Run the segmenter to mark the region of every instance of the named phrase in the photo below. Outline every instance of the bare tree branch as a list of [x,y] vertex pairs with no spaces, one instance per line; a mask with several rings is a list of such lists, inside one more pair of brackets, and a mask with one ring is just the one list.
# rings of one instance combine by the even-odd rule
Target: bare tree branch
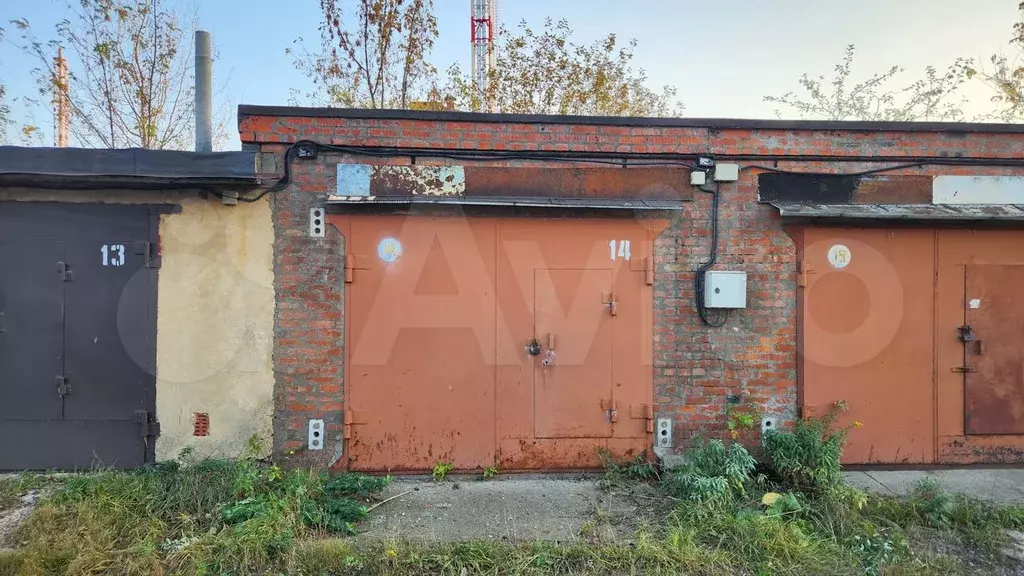
[[927,67],[923,78],[899,88],[891,87],[904,72],[902,68],[893,66],[883,72],[875,74],[851,87],[855,49],[854,45],[848,45],[842,62],[834,66],[832,77],[802,75],[798,81],[803,93],[788,92],[780,96],[765,96],[763,100],[782,106],[775,113],[780,118],[794,113],[801,118],[818,118],[832,120],[920,121],[957,121],[965,119],[962,109],[966,101],[960,90],[966,79],[962,71],[971,62],[960,58],[941,75],[934,67]]
[[[190,149],[194,142],[194,88],[192,66],[192,35],[197,21],[183,18],[182,0],[63,0],[70,17],[55,27],[53,39],[45,42],[37,39],[27,22],[22,21],[22,50],[36,58],[37,66],[34,72],[41,97],[56,90],[64,90],[72,103],[71,130],[76,144],[80,146],[114,148],[128,147]],[[53,59],[59,46],[65,49],[71,70],[69,82],[62,87],[56,80]]]

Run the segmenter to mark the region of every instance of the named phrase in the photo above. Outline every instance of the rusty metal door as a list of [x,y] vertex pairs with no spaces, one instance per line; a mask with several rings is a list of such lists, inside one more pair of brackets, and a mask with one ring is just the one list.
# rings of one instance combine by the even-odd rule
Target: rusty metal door
[[618,418],[611,405],[613,366],[612,342],[613,320],[618,304],[615,300],[611,270],[559,270],[537,269],[534,276],[536,333],[542,345],[534,370],[535,406],[535,438],[606,438],[612,436],[612,420]]
[[1024,350],[1021,346],[1024,337],[1024,265],[967,265],[966,270],[965,322],[958,334],[964,343],[965,369],[965,430],[968,435],[1024,434]]
[[[641,455],[650,444],[652,427],[651,308],[653,237],[668,224],[662,220],[552,220],[511,218],[341,215],[329,218],[346,239],[345,392],[345,431],[348,468],[371,471],[424,471],[445,460],[464,470],[496,465],[506,470],[591,468],[599,465],[598,449],[608,449],[618,457]],[[529,353],[535,339],[538,355]]]
[[349,468],[356,470],[379,471],[428,470],[441,461],[452,463],[458,469],[477,469],[494,465],[495,411],[494,397],[496,318],[494,276],[495,222],[462,218],[381,216],[333,221],[346,237],[350,272],[346,302],[346,344],[348,355],[346,386],[346,431]]
[[935,408],[933,357],[935,282],[935,232],[931,230],[885,229],[805,228],[801,258],[801,374],[802,406],[805,415],[820,415],[838,401],[846,401],[850,411],[840,417],[839,427],[858,421],[864,425],[849,434],[843,460],[848,463],[926,463],[934,460]]

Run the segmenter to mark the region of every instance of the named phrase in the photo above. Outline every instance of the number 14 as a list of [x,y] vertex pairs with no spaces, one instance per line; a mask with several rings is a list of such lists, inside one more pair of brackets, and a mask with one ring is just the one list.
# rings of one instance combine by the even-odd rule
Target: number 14
[[622,241],[611,240],[609,243],[611,260],[615,261],[617,257],[622,259],[629,260],[631,255],[630,250],[630,240],[620,240]]

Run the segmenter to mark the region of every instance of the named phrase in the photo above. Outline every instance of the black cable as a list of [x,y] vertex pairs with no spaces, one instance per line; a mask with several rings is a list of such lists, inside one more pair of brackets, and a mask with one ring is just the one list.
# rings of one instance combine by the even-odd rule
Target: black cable
[[[291,164],[294,149],[299,145],[309,145],[317,149],[362,156],[379,157],[407,156],[411,158],[431,158],[482,162],[500,160],[515,161],[561,162],[580,164],[592,164],[622,167],[677,166],[695,170],[708,169],[680,160],[645,160],[649,155],[634,155],[626,153],[613,153],[606,158],[600,153],[586,153],[545,151],[536,153],[513,151],[489,150],[468,151],[416,148],[349,146],[319,143],[311,140],[299,140],[289,146],[285,153],[282,177],[272,185],[253,197],[240,196],[235,199],[244,202],[255,202],[267,195],[283,189],[290,181]],[[740,170],[758,169],[774,173],[847,177],[856,177],[931,165],[974,165],[1016,167],[1024,167],[1024,161],[1007,159],[971,158],[920,159],[913,162],[848,173],[836,173],[787,170],[763,165],[743,165]],[[839,161],[876,162],[880,160],[860,157],[827,157],[813,158],[817,161]],[[775,156],[766,158],[784,161],[810,161],[811,158]],[[224,196],[211,190],[217,196]]]
[[[839,177],[856,177],[905,169],[921,167],[933,163],[924,161],[890,166],[866,170],[858,172],[846,173],[813,172],[803,171],[795,171],[760,165],[746,165],[741,167],[741,170],[754,169],[758,169],[774,173],[784,174],[803,175],[838,176]],[[939,164],[942,162],[933,162]]]
[[695,273],[695,304],[699,317],[704,324],[713,327],[722,327],[728,319],[728,312],[724,315],[720,321],[714,322],[709,319],[704,302],[704,293],[706,272],[717,262],[718,229],[718,211],[720,195],[719,185],[716,183],[713,191],[701,190],[712,194],[711,227],[712,231],[711,248],[709,259],[698,268]]

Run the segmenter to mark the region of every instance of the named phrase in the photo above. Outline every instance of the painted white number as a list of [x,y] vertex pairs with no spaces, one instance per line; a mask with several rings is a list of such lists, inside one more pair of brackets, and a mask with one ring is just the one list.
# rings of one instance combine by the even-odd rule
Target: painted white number
[[631,256],[630,247],[630,240],[620,240],[622,241],[611,240],[609,243],[611,260],[618,258],[629,260]]
[[122,266],[125,262],[125,245],[104,245],[101,247],[102,261],[102,266]]

